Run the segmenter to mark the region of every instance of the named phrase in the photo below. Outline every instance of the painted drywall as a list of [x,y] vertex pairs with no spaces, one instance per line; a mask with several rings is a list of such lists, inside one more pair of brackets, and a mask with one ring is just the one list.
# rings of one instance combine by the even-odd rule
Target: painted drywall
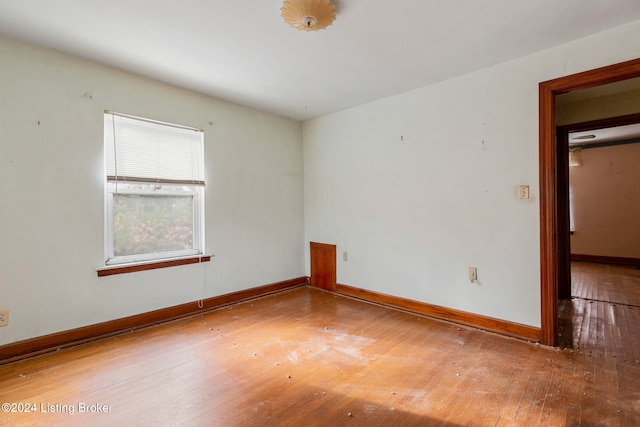
[[582,166],[570,167],[570,182],[575,231],[571,238],[571,252],[575,254],[630,258],[640,259],[640,183],[640,144],[631,144],[582,150]]
[[[556,109],[556,125],[566,125],[607,118],[632,114],[640,112],[640,89],[636,89],[610,95],[597,97],[564,104],[557,102]],[[566,95],[560,95],[556,98],[560,98]]]
[[[640,21],[632,24],[440,83],[323,117],[304,123],[305,247],[312,241],[336,244],[338,252],[338,282],[375,291],[533,326],[540,326],[540,255],[538,144],[538,84],[543,81],[635,58],[640,50]],[[530,200],[517,200],[517,189],[522,183],[530,186]],[[468,266],[478,267],[478,283],[469,283]],[[342,252],[348,252],[348,261],[342,261]]]
[[[0,38],[0,227],[0,309],[10,309],[10,326],[0,328],[0,345],[157,309],[304,275],[303,246],[303,214],[302,127],[299,122],[235,105],[7,38]],[[104,218],[103,113],[105,109],[205,129],[206,202],[206,251],[216,255],[210,263],[98,278],[95,269],[104,264]]]

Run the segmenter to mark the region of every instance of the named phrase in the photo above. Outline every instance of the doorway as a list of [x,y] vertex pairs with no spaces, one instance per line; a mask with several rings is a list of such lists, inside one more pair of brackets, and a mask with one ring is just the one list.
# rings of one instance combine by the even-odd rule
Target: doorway
[[[564,215],[564,222],[569,221],[569,247],[567,247],[567,266],[575,258],[587,261],[618,263],[628,263],[632,261],[611,254],[620,250],[620,245],[627,246],[625,251],[630,251],[629,247],[622,242],[626,240],[635,240],[638,232],[624,233],[630,231],[619,227],[635,222],[634,205],[628,206],[628,193],[635,191],[636,179],[627,171],[622,178],[609,178],[620,173],[601,175],[590,184],[584,183],[578,187],[580,195],[576,201],[582,210],[578,212],[584,217],[586,212],[594,212],[586,233],[574,234],[573,221],[574,215],[569,215],[570,220]],[[558,126],[556,133],[560,151],[568,150],[573,156],[574,165],[563,152],[561,156],[564,166],[558,169],[559,181],[563,194],[569,193],[569,198],[559,206],[559,212],[571,213],[573,207],[571,201],[571,192],[569,188],[573,187],[570,170],[577,171],[570,166],[580,167],[582,151],[600,148],[611,151],[614,147],[640,143],[640,113],[626,115]],[[571,298],[571,267],[567,271],[561,270],[558,292],[559,300]],[[594,223],[607,224],[617,224],[615,230],[610,228],[608,232],[596,233],[599,227]],[[598,200],[598,195],[617,203],[604,207]],[[595,187],[596,192],[587,190],[584,185]],[[615,247],[611,247],[612,243],[603,241],[615,241]],[[590,165],[592,173],[597,173],[593,169],[595,165]],[[603,174],[602,164],[598,173]],[[572,241],[577,237],[581,238],[576,242]],[[575,249],[570,243],[577,243]],[[571,111],[571,106],[563,109]],[[637,162],[632,162],[632,170]],[[588,192],[589,198],[584,197]],[[604,111],[608,110],[605,105]]]
[[[640,171],[637,167],[640,157],[640,113],[564,125],[557,128],[557,143],[570,148],[569,176],[571,224],[569,278],[559,281],[558,297],[559,303],[558,346],[601,354],[608,354],[623,360],[631,359],[628,349],[640,340],[634,315],[640,300],[640,243],[640,225],[637,220],[640,214],[639,195]],[[598,102],[587,101],[588,106],[598,106],[592,115],[601,116],[622,111],[638,111],[638,80],[628,80],[622,88],[619,84],[599,88],[596,97],[603,89],[620,88],[615,96],[597,97]],[[575,118],[584,117],[584,103],[566,103],[567,94],[556,98],[560,121],[563,115]],[[583,98],[594,91],[581,91],[577,95]],[[626,104],[629,99],[628,107],[619,108],[619,104]],[[624,89],[633,87],[632,91]]]
[[633,78],[640,77],[640,59],[629,61],[539,83],[539,164],[540,186],[540,230],[541,292],[541,343],[553,346],[557,346],[558,316],[558,297],[561,284],[565,284],[570,274],[568,203],[568,162],[568,147],[557,141],[555,118],[555,96],[564,93],[603,85]]

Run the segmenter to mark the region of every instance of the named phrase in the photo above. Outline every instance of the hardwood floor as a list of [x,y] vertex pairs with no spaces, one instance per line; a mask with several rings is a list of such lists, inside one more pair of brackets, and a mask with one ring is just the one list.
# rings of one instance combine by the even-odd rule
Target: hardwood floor
[[[0,366],[0,402],[31,403],[37,405],[32,413],[0,412],[0,425],[114,426],[426,426],[489,426],[640,425],[640,364],[608,352],[598,356],[576,350],[551,348],[370,304],[305,286],[203,314],[22,361]],[[102,405],[103,413],[79,412],[83,405]]]
[[597,357],[605,357],[620,362],[640,366],[640,269],[630,266],[574,261],[572,265],[572,299],[560,301],[559,316],[559,346],[588,353]]

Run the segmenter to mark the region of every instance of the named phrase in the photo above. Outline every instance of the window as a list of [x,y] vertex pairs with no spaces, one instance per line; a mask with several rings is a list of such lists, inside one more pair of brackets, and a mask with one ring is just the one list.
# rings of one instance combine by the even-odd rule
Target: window
[[204,201],[203,134],[201,130],[105,111],[104,118],[104,139],[106,182],[105,245],[106,258],[105,266],[201,255],[204,250]]

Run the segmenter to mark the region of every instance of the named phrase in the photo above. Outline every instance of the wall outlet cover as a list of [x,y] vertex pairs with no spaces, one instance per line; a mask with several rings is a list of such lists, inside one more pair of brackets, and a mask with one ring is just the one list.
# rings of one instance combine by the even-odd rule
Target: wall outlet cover
[[8,324],[9,318],[9,311],[7,310],[0,310],[0,327],[9,325]]
[[520,185],[518,191],[518,198],[521,199],[529,199],[529,185]]

